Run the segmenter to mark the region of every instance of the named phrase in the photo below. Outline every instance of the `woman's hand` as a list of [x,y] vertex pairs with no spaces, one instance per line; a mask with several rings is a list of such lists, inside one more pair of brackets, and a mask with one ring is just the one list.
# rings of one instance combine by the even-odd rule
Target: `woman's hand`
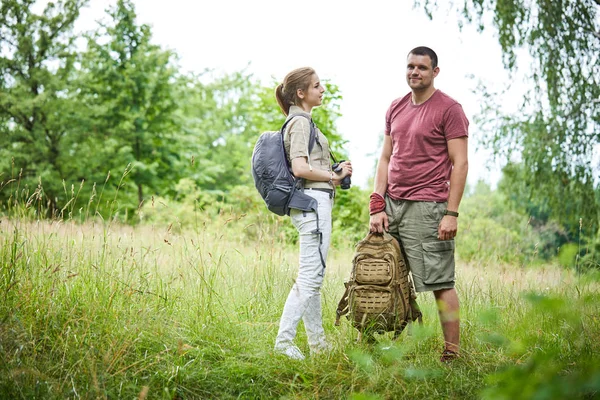
[[335,173],[334,178],[334,183],[339,186],[342,180],[342,179],[346,177],[347,176],[351,176],[352,174],[352,166],[350,161],[344,161],[339,164],[338,170],[341,167],[341,171]]

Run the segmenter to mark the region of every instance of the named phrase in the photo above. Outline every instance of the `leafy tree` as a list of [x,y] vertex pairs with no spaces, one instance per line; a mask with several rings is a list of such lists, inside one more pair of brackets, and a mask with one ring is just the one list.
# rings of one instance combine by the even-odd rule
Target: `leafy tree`
[[[75,57],[73,24],[86,0],[67,0],[48,3],[41,14],[33,13],[32,8],[36,2],[32,0],[3,0],[0,9],[0,157],[3,161],[0,167],[4,175],[3,182],[9,177],[17,179],[18,170],[22,185],[36,186],[38,179],[42,181],[50,212],[54,213],[57,209],[57,204],[66,197],[62,192],[62,183],[69,175],[69,167],[72,163],[71,145],[75,140],[68,131],[78,106],[74,99],[75,88],[69,84],[73,74]],[[7,197],[8,193],[4,192],[0,196]]]
[[191,176],[202,190],[223,194],[237,185],[248,185],[251,181],[249,165],[255,134],[260,127],[256,126],[257,112],[255,103],[262,86],[247,73],[241,71],[236,73],[219,76],[207,83],[203,83],[203,76],[192,76],[188,78],[180,110],[184,128],[190,139],[194,141],[195,155],[194,153],[195,165],[190,170]]
[[[137,208],[149,195],[163,192],[173,186],[169,183],[179,179],[183,161],[180,156],[177,120],[174,115],[177,108],[176,96],[178,71],[173,64],[175,56],[171,51],[164,50],[151,42],[151,30],[148,25],[137,25],[134,4],[128,0],[119,0],[114,8],[107,11],[111,18],[109,24],[102,23],[100,29],[89,38],[87,51],[82,57],[82,73],[79,79],[81,88],[81,99],[89,111],[80,113],[82,136],[88,139],[80,144],[82,153],[90,157],[94,162],[83,164],[80,173],[95,182],[101,182],[109,171],[120,173],[130,171],[125,190],[127,194],[136,193],[136,201],[128,204],[130,208]],[[129,184],[133,190],[127,190]]]
[[[119,0],[108,12],[109,22],[101,22],[97,30],[87,35],[87,49],[79,54],[75,50],[72,26],[84,1],[67,0],[48,4],[41,16],[31,12],[35,1],[9,0],[1,5],[0,100],[0,154],[5,163],[1,167],[4,174],[0,187],[11,177],[17,177],[20,169],[28,187],[37,187],[38,179],[51,202],[50,211],[85,209],[84,217],[90,213],[122,210],[128,213],[139,208],[150,196],[177,199],[180,194],[189,200],[194,193],[209,202],[214,199],[227,200],[227,192],[252,185],[250,163],[253,146],[260,133],[279,128],[285,119],[278,109],[272,88],[265,86],[243,71],[208,81],[206,74],[181,75],[175,65],[176,55],[153,44],[150,27],[137,24],[134,6],[131,0]],[[315,111],[315,118],[335,149],[341,149],[342,138],[335,130],[335,120],[339,115],[340,94],[336,85],[328,84],[329,95],[322,107]],[[5,190],[0,195],[6,198],[12,195]]]
[[[452,5],[459,10],[459,25],[466,23],[477,23],[480,30],[484,30],[484,22],[491,13],[503,54],[504,67],[516,74],[520,51],[526,50],[533,60],[529,70],[529,78],[536,88],[526,94],[519,114],[508,115],[499,110],[496,96],[484,90],[485,105],[481,119],[487,130],[485,144],[494,149],[496,156],[509,158],[513,152],[522,154],[523,173],[519,175],[531,195],[548,200],[548,211],[573,233],[579,228],[579,217],[585,221],[587,230],[593,232],[598,228],[600,203],[594,200],[594,189],[599,183],[600,166],[592,164],[594,149],[600,142],[600,0],[527,1],[523,0],[466,0]],[[437,7],[437,1],[417,0],[416,5],[424,7],[431,18]]]
[[[529,188],[525,185],[527,171],[522,164],[508,163],[503,170],[503,175],[498,185],[498,192],[503,195],[506,206],[528,216],[528,225],[539,234],[539,240],[537,247],[537,253],[547,259],[555,255],[558,248],[569,242],[578,239],[578,233],[569,231],[555,222],[552,217],[552,210],[549,199],[545,197],[532,197]],[[564,206],[567,219],[578,220],[577,210],[583,208],[581,203],[590,200],[583,198],[574,198]]]
[[325,85],[326,90],[322,106],[314,109],[314,119],[320,130],[327,136],[332,151],[338,158],[348,158],[348,153],[346,148],[344,147],[347,142],[337,130],[336,123],[337,119],[342,115],[340,111],[340,103],[343,98],[338,85],[325,80]]

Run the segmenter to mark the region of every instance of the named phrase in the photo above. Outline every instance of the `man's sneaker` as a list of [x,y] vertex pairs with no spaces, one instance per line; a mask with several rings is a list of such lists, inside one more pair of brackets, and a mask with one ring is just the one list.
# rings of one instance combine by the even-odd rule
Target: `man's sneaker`
[[298,360],[303,360],[306,358],[305,357],[297,346],[293,345],[288,345],[288,346],[277,348],[276,346],[275,351],[284,355],[285,355],[291,359]]
[[440,362],[445,363],[449,363],[459,358],[459,354],[458,353],[448,349],[445,349],[442,353],[440,360]]

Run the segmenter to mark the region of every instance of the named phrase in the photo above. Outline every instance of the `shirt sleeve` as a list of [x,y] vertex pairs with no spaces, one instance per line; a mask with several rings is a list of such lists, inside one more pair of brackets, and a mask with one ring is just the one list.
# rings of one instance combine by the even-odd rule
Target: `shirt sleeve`
[[391,114],[392,106],[390,106],[387,111],[386,113],[385,120],[385,129],[384,134],[388,136],[391,134]]
[[290,136],[290,160],[300,157],[309,157],[308,148],[310,136],[310,126],[305,117],[296,117],[288,124],[288,133]]
[[444,130],[446,140],[456,139],[462,137],[468,137],[468,130],[469,122],[460,104],[456,103],[449,108],[445,113],[444,124],[445,129]]

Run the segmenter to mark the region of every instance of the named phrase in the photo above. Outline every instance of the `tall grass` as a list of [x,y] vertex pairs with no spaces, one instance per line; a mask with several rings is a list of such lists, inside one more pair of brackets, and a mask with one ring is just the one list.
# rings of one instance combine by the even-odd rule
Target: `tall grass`
[[[462,358],[448,367],[438,362],[443,340],[432,295],[418,297],[426,318],[423,327],[415,326],[395,343],[385,334],[376,345],[355,344],[356,333],[347,323],[334,327],[335,309],[349,271],[353,251],[349,248],[332,248],[323,293],[325,330],[335,350],[300,362],[275,354],[272,349],[283,304],[296,274],[297,249],[276,236],[254,232],[257,242],[248,242],[243,229],[267,230],[273,227],[248,226],[243,215],[221,214],[212,221],[199,218],[194,228],[180,228],[171,224],[126,226],[111,222],[83,223],[4,218],[0,222],[0,398],[156,398],[175,399],[218,398],[378,399],[395,398],[593,398],[599,396],[600,284],[557,267],[515,268],[508,265],[458,264],[458,289],[461,300],[462,336]],[[298,345],[308,353],[305,334],[299,329]]]

